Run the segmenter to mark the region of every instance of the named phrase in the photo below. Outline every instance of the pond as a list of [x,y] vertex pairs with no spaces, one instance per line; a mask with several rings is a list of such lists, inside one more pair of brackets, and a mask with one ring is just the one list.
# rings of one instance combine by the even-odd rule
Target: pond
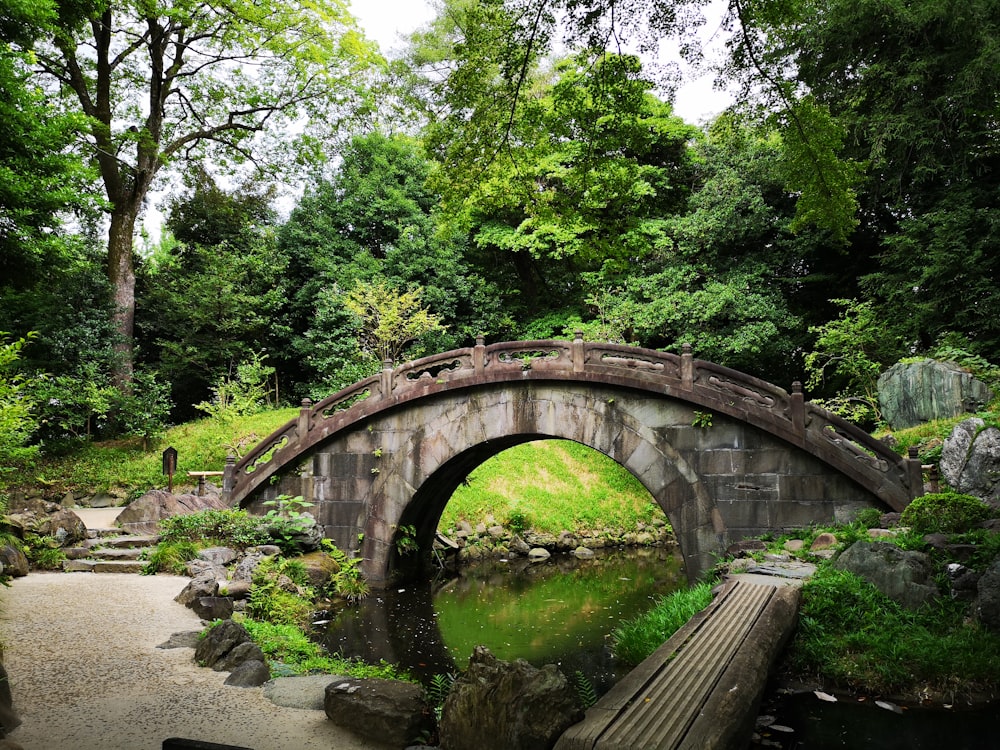
[[601,695],[628,670],[611,655],[610,634],[618,624],[648,610],[657,598],[687,585],[677,547],[606,551],[589,561],[564,554],[540,563],[529,564],[525,559],[498,560],[463,566],[458,576],[373,594],[360,605],[336,614],[317,636],[330,651],[372,662],[382,659],[399,665],[427,683],[435,674],[454,673],[464,668],[476,645],[484,645],[501,660],[525,659],[536,667],[555,662],[567,675],[580,671]]

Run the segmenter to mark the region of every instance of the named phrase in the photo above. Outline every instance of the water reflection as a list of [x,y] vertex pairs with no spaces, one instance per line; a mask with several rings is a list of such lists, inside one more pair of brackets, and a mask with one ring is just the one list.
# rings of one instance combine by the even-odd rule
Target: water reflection
[[501,660],[522,658],[537,666],[556,662],[567,675],[580,670],[602,694],[625,672],[610,654],[609,635],[620,622],[648,609],[656,598],[686,585],[677,548],[655,548],[604,553],[592,560],[583,561],[564,555],[539,564],[530,564],[525,560],[493,561],[462,567],[459,576],[373,595],[358,607],[336,614],[320,637],[329,650],[375,663],[381,660],[397,664],[425,681],[435,674],[463,669],[475,645],[485,645]]

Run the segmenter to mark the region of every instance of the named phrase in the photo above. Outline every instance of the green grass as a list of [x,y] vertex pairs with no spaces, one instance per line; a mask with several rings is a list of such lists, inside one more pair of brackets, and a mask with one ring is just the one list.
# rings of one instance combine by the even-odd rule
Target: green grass
[[186,475],[186,471],[223,470],[227,454],[243,455],[258,442],[298,413],[298,409],[291,408],[265,412],[224,422],[220,420],[204,419],[170,428],[150,450],[143,450],[141,439],[80,444],[76,450],[56,456],[43,454],[31,469],[9,474],[0,474],[0,491],[23,487],[46,487],[50,494],[62,494],[68,491],[83,493],[118,491],[129,497],[135,497],[153,488],[166,488],[167,479],[162,472],[162,451],[170,445],[179,452],[175,476],[175,487],[195,486]]
[[656,517],[663,518],[662,511],[655,505],[648,492],[630,472],[608,457],[580,444],[562,440],[546,440],[518,445],[503,452],[484,463],[471,473],[466,484],[457,489],[444,512],[440,524],[444,528],[452,527],[461,519],[473,522],[490,514],[500,523],[527,526],[541,532],[558,533],[563,530],[614,528],[626,531],[635,530],[640,522],[648,524]]
[[612,634],[612,647],[615,655],[626,663],[636,665],[640,663],[679,629],[695,614],[708,606],[711,601],[714,582],[704,581],[690,588],[678,591],[661,598],[649,612],[626,622],[615,629]]
[[247,618],[241,621],[256,644],[261,648],[271,666],[273,677],[285,674],[332,674],[361,678],[410,679],[406,674],[402,673],[392,665],[383,662],[379,665],[370,665],[359,661],[332,656],[321,646],[313,641],[299,628],[293,625],[265,622]]
[[848,572],[824,566],[804,586],[798,631],[791,647],[790,663],[794,672],[803,677],[819,677],[838,686],[868,693],[918,695],[928,690],[947,695],[961,685],[964,690],[995,689],[1000,667],[1000,635],[989,632],[968,619],[965,604],[944,599],[929,604],[915,612],[905,610],[862,579]]

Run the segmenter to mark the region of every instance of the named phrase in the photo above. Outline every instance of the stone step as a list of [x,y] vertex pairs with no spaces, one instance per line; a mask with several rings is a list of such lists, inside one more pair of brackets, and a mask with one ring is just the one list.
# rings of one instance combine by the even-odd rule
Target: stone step
[[87,536],[89,539],[93,539],[118,536],[122,534],[122,529],[114,527],[97,528],[91,527],[87,527]]
[[140,573],[145,565],[143,561],[131,560],[107,560],[81,559],[79,560],[66,560],[63,564],[63,571],[68,572],[118,573]]
[[131,548],[141,548],[155,546],[159,540],[159,535],[122,535],[118,529],[118,535],[112,536],[94,538],[87,541],[86,546],[93,548],[99,547],[120,549]]
[[101,548],[91,549],[87,557],[91,559],[100,560],[138,560],[145,548]]

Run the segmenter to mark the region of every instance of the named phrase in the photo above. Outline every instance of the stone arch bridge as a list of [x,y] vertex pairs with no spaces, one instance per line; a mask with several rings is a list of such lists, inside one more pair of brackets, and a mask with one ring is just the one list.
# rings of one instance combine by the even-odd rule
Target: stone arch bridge
[[693,357],[687,344],[680,355],[618,345],[585,343],[579,333],[574,341],[483,343],[392,367],[316,403],[304,402],[299,416],[271,434],[239,462],[227,461],[223,492],[230,502],[260,513],[263,502],[283,494],[304,497],[325,534],[341,548],[362,555],[362,569],[373,585],[386,585],[403,567],[394,543],[400,527],[413,526],[421,550],[430,551],[440,515],[455,490],[479,464],[516,443],[556,437],[580,442],[618,461],[639,479],[665,513],[674,529],[690,578],[712,565],[713,555],[734,541],[770,531],[849,519],[864,506],[900,510],[922,492],[921,466],[915,458],[902,458],[859,429],[805,400],[798,382],[790,392],[745,374]]

